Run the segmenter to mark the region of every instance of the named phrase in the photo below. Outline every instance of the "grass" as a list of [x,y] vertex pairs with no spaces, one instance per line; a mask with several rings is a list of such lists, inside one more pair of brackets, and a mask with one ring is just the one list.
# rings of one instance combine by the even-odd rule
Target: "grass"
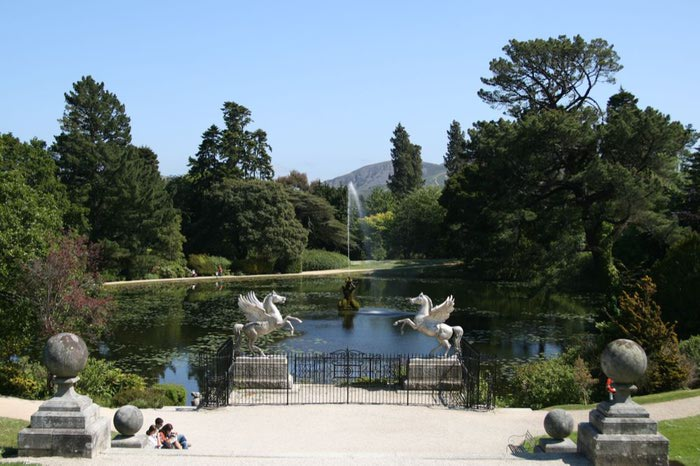
[[[697,443],[700,438],[700,415],[690,417],[663,421],[658,423],[658,429],[660,433],[669,439],[669,459],[674,465],[693,466],[700,466],[700,444]],[[534,453],[534,447],[538,444],[540,439],[547,436],[541,436],[535,438],[533,442],[526,445],[529,453]],[[577,443],[577,432],[573,432],[570,437],[573,442]]]
[[[679,390],[654,394],[638,396],[634,396],[633,400],[640,405],[678,400],[700,396],[700,389],[681,389]],[[598,403],[593,403],[591,404],[578,404],[558,405],[545,408],[543,409],[549,411],[554,409],[577,410],[587,410],[594,409]]]
[[0,457],[4,458],[17,456],[17,445],[19,431],[28,426],[28,422],[24,420],[20,420],[0,417]]
[[670,447],[669,456],[670,460],[675,461],[686,466],[700,466],[700,444],[697,443],[700,438],[700,415],[690,417],[659,422],[659,432],[670,440]]

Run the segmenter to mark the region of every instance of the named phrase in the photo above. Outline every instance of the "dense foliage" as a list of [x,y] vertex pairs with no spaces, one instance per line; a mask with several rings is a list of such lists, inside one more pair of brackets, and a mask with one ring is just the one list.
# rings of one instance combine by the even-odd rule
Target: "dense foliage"
[[647,370],[643,379],[639,384],[641,391],[652,393],[680,388],[687,384],[690,370],[680,354],[678,338],[673,325],[662,320],[661,307],[653,300],[657,289],[650,277],[643,277],[631,290],[622,292],[616,305],[607,310],[607,320],[598,324],[601,331],[601,341],[605,343],[620,338],[631,339],[643,347],[647,355],[648,361]]
[[412,143],[408,133],[404,127],[399,122],[395,129],[391,141],[392,145],[391,154],[391,159],[393,167],[393,172],[389,177],[388,186],[392,193],[398,198],[402,198],[423,185],[422,170],[421,146]]
[[340,269],[349,267],[350,263],[347,257],[338,253],[315,249],[306,249],[302,255],[302,269],[305,271],[321,270]]

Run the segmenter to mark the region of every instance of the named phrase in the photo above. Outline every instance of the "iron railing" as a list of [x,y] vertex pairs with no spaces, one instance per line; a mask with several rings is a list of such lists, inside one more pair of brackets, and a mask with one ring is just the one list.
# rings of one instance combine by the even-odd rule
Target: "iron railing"
[[447,357],[412,354],[371,354],[348,349],[329,353],[295,353],[275,354],[264,357],[234,354],[232,340],[228,339],[216,352],[201,353],[199,359],[203,376],[200,385],[203,406],[249,405],[262,404],[365,404],[440,405],[458,407],[492,409],[495,403],[494,394],[495,366],[483,363],[481,353],[463,341],[461,353]]

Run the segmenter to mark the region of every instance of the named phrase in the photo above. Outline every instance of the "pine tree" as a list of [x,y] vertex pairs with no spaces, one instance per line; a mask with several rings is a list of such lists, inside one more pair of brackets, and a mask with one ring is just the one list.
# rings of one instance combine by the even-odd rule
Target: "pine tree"
[[444,164],[447,170],[447,175],[452,176],[457,172],[466,161],[467,144],[464,131],[462,130],[459,121],[453,120],[447,133],[448,137],[447,151],[444,157]]
[[71,201],[77,206],[68,226],[83,232],[89,232],[89,240],[105,245],[106,261],[116,267],[116,271],[128,274],[136,256],[149,255],[156,259],[178,261],[182,259],[182,236],[179,232],[179,214],[173,208],[170,196],[165,189],[165,184],[159,173],[157,155],[149,148],[137,148],[131,144],[129,119],[124,108],[115,95],[105,90],[104,83],[98,83],[89,76],[74,84],[72,92],[65,95],[66,106],[61,123],[62,132],[56,139],[53,149],[59,168],[59,176],[66,186]]
[[392,144],[391,157],[394,173],[389,176],[388,187],[397,199],[401,199],[423,185],[421,151],[421,146],[411,143],[408,133],[400,122],[395,129],[393,138],[390,140]]

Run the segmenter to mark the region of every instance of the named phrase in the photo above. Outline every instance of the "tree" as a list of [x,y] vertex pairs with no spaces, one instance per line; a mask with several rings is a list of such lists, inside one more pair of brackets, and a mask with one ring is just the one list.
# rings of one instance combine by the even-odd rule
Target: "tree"
[[445,209],[438,204],[441,192],[439,187],[431,186],[421,188],[413,192],[400,201],[394,211],[393,219],[390,224],[388,233],[389,239],[389,248],[393,257],[411,258],[416,257],[439,257],[442,245],[440,240],[442,227],[444,221]]
[[59,120],[62,132],[56,139],[52,147],[59,167],[59,177],[67,187],[70,200],[75,206],[68,218],[68,226],[83,232],[89,232],[95,219],[108,214],[101,211],[100,193],[104,185],[102,175],[111,163],[112,147],[124,148],[131,143],[130,120],[125,112],[125,108],[114,94],[106,90],[103,83],[97,83],[90,75],[73,84],[73,90],[64,94],[66,103],[63,117]]
[[643,391],[654,393],[682,388],[688,378],[688,369],[683,363],[674,326],[663,321],[661,309],[653,298],[657,288],[651,278],[646,275],[634,285],[633,289],[621,293],[616,306],[606,311],[608,320],[598,325],[602,332],[602,340],[606,343],[618,338],[626,338],[634,341],[644,348],[648,358],[648,367],[641,385]]
[[109,298],[101,296],[100,287],[101,280],[97,271],[98,249],[93,245],[89,245],[86,238],[64,235],[52,240],[49,250],[45,256],[33,259],[25,266],[20,294],[29,303],[38,325],[38,331],[34,336],[36,346],[40,346],[48,337],[61,332],[70,332],[83,335],[90,341],[97,342],[105,327],[110,302]]
[[62,132],[52,147],[59,167],[59,176],[67,187],[70,199],[77,207],[67,221],[68,226],[80,232],[89,233],[89,240],[103,244],[107,262],[116,272],[129,274],[130,263],[134,257],[146,254],[165,260],[182,260],[182,238],[179,232],[179,215],[172,207],[172,203],[159,172],[156,153],[147,148],[136,148],[131,143],[129,119],[124,108],[115,95],[105,90],[104,83],[98,83],[89,75],[73,85],[73,91],[65,95],[66,106],[61,123]]
[[202,135],[202,140],[199,146],[198,151],[194,158],[190,156],[188,164],[190,168],[188,174],[190,176],[192,184],[196,186],[199,191],[203,191],[209,188],[215,182],[221,181],[222,174],[220,157],[221,137],[221,133],[216,125],[211,125]]
[[682,168],[685,179],[684,187],[680,204],[679,220],[682,225],[691,227],[695,232],[700,232],[700,149],[696,149],[693,153],[688,155]]
[[380,186],[375,186],[364,201],[365,210],[368,216],[393,210],[395,208],[396,202],[391,191],[388,190]]
[[251,260],[273,264],[280,266],[299,259],[307,241],[307,232],[296,218],[294,210],[283,187],[277,183],[257,180],[244,180],[226,179],[212,187],[202,200],[202,213],[196,235],[191,239],[196,250],[205,253],[215,254],[238,260]]
[[448,137],[447,151],[444,157],[444,164],[447,170],[448,177],[453,175],[458,171],[462,164],[466,163],[466,150],[467,143],[465,138],[465,134],[461,127],[460,123],[455,120],[453,120],[447,133]]
[[399,123],[395,129],[391,140],[392,146],[391,153],[391,157],[393,168],[393,174],[389,175],[388,186],[391,191],[399,200],[423,185],[421,150],[421,146],[411,143],[409,136],[404,127]]
[[225,126],[222,130],[215,125],[210,126],[202,135],[202,141],[195,157],[189,159],[190,170],[188,174],[197,186],[202,184],[202,190],[208,189],[211,183],[220,181],[226,178],[260,179],[271,180],[274,176],[270,154],[271,148],[267,139],[267,133],[261,129],[250,131],[246,128],[252,121],[250,109],[231,101],[224,103],[222,109]]
[[335,210],[326,199],[298,189],[287,189],[287,195],[294,208],[297,220],[307,229],[308,237],[307,248],[312,249],[323,249],[338,252],[345,252],[347,237],[345,224],[340,223],[335,216]]
[[592,89],[600,82],[615,83],[614,74],[623,68],[618,62],[620,57],[604,39],[594,39],[587,43],[581,36],[577,35],[572,40],[563,35],[555,38],[520,41],[512,39],[503,49],[507,57],[492,60],[489,65],[493,77],[481,79],[484,84],[496,88],[492,90],[479,89],[478,95],[486,102],[494,107],[504,107],[511,116],[518,117],[531,110],[555,109],[574,110],[589,105],[599,108],[591,93]]
[[688,236],[672,245],[664,258],[655,265],[653,272],[654,279],[658,286],[657,300],[664,310],[665,319],[670,322],[677,322],[678,332],[683,336],[700,335],[700,289],[697,285],[700,281],[700,234],[692,231]]
[[307,175],[306,173],[303,173],[296,170],[291,170],[287,176],[278,177],[276,181],[279,183],[297,190],[308,192],[310,188]]
[[54,197],[33,188],[27,183],[23,174],[18,170],[6,170],[0,169],[0,332],[3,336],[0,340],[0,359],[6,359],[14,355],[26,354],[31,339],[34,334],[35,324],[31,314],[32,310],[22,302],[18,295],[17,290],[22,281],[24,265],[44,254],[48,247],[47,237],[58,232],[62,226],[60,211]]

